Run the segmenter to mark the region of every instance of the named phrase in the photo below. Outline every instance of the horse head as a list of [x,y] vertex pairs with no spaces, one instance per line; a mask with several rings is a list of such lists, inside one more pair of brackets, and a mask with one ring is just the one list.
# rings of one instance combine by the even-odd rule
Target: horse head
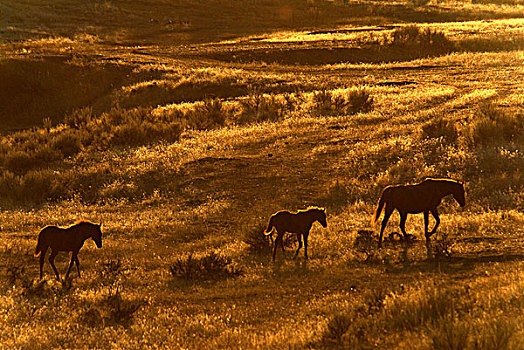
[[325,208],[318,208],[319,215],[318,218],[319,223],[325,228],[327,227],[327,223],[326,216]]
[[102,239],[101,224],[95,224],[94,223],[92,232],[91,237],[95,243],[98,248],[102,248]]
[[454,198],[461,207],[464,207],[465,205],[465,191],[464,184],[460,182],[458,182],[457,185],[458,185],[452,194]]

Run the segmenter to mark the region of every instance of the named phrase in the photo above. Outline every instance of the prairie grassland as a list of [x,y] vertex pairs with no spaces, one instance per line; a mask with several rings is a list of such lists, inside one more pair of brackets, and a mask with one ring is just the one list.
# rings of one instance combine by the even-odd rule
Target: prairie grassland
[[[524,185],[524,100],[522,35],[509,19],[496,24],[518,39],[515,47],[467,50],[397,62],[367,63],[340,61],[327,65],[286,65],[210,60],[209,52],[228,51],[228,43],[195,45],[190,55],[163,46],[125,47],[89,36],[6,43],[0,66],[15,84],[5,97],[18,96],[1,120],[25,119],[2,128],[0,144],[0,294],[0,348],[295,348],[524,349],[523,307]],[[434,259],[427,259],[421,215],[410,215],[406,229],[418,238],[407,245],[389,238],[382,250],[376,250],[376,233],[371,243],[358,244],[358,230],[371,230],[369,221],[382,188],[393,183],[414,183],[428,176],[451,177],[466,183],[467,205],[463,210],[449,198],[441,204],[441,222],[433,248]],[[44,281],[38,281],[38,264],[33,255],[38,231],[47,224],[67,225],[81,218],[103,223],[104,247],[98,250],[89,240],[81,251],[82,277],[62,282],[55,281],[46,262]],[[261,236],[270,214],[283,208],[294,210],[315,205],[327,207],[328,227],[313,226],[309,242],[309,260],[291,258],[296,244],[290,238],[288,250],[271,263],[269,243]],[[481,22],[476,22],[469,37],[460,24],[444,23],[433,26],[458,43],[477,37],[492,38]],[[280,51],[268,41],[238,40],[238,45]],[[514,13],[522,3],[502,8],[486,1],[477,6]],[[104,2],[98,11],[115,11],[121,2]],[[386,234],[398,231],[398,216],[392,216]],[[63,254],[56,259],[62,275],[69,259]],[[318,38],[321,47],[327,50],[330,39]],[[400,2],[401,6],[413,8],[415,2]],[[438,2],[457,10],[455,2]],[[6,130],[31,125],[23,130]]]

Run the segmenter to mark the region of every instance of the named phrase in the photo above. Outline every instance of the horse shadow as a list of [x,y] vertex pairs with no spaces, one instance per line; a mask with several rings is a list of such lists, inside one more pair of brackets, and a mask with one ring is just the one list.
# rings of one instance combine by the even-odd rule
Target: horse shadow
[[468,256],[469,255],[442,257],[437,257],[418,262],[413,262],[409,264],[404,264],[396,266],[391,266],[386,269],[386,272],[396,274],[403,274],[417,272],[428,272],[452,274],[465,272],[474,270],[480,265],[488,263],[494,263],[518,261],[524,261],[524,254],[516,253],[510,253],[506,254],[495,254]]

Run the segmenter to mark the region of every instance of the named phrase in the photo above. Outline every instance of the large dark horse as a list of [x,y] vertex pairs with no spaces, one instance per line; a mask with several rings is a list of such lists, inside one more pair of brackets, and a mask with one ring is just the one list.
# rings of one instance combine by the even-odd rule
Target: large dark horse
[[297,256],[302,246],[302,236],[304,240],[304,245],[305,257],[307,260],[307,247],[308,245],[307,241],[309,233],[313,223],[317,220],[323,227],[327,227],[325,208],[310,207],[305,210],[300,210],[295,213],[283,210],[276,213],[271,216],[264,234],[270,235],[274,227],[277,231],[277,237],[275,240],[273,248],[273,261],[275,260],[276,252],[279,242],[284,251],[283,242],[283,237],[286,232],[297,234],[298,248],[295,254],[295,258]]
[[62,228],[55,226],[47,226],[42,229],[39,234],[34,256],[36,257],[40,256],[40,278],[43,278],[43,268],[45,255],[49,247],[51,248],[51,253],[48,259],[55,273],[58,280],[60,280],[59,274],[55,265],[54,260],[59,251],[72,252],[71,260],[66,275],[66,281],[74,263],[76,263],[79,278],[80,276],[78,253],[87,238],[92,238],[98,248],[102,248],[102,238],[101,225],[86,221],[80,221],[66,228]]
[[[405,238],[408,237],[405,230],[405,224],[408,214],[424,213],[425,236],[428,246],[430,242],[430,237],[434,234],[440,222],[437,206],[441,203],[442,198],[451,194],[462,208],[465,204],[465,191],[463,183],[450,179],[427,178],[419,184],[411,185],[405,185],[387,186],[383,191],[372,219],[372,224],[375,225],[378,220],[385,204],[385,212],[380,233],[378,246],[381,247],[384,230],[393,211],[396,209],[400,212],[400,228]],[[430,211],[436,221],[435,225],[432,231],[428,233],[429,219],[429,215]]]

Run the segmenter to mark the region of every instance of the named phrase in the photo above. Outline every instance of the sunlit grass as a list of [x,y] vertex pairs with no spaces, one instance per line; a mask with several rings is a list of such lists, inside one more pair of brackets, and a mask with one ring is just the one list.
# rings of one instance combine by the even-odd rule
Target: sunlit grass
[[[51,123],[38,118],[28,130],[3,132],[0,143],[0,154],[12,155],[0,159],[0,233],[0,344],[7,348],[345,348],[437,349],[454,347],[477,348],[522,348],[523,277],[522,272],[524,162],[521,135],[512,128],[522,113],[522,51],[478,52],[460,52],[402,62],[299,66],[223,63],[202,58],[211,49],[223,50],[231,43],[256,47],[304,42],[303,46],[361,43],[373,39],[363,32],[310,34],[286,29],[278,34],[244,35],[225,43],[183,48],[204,55],[188,58],[154,47],[123,47],[106,43],[107,36],[83,34],[2,45],[13,55],[74,55],[61,66],[43,63],[36,71],[17,63],[37,83],[43,68],[53,67],[45,80],[65,90],[71,70],[92,67],[113,72],[102,81],[113,86],[105,90],[100,105],[59,116]],[[382,188],[390,184],[418,182],[426,176],[450,177],[466,182],[466,208],[447,198],[440,206],[441,223],[433,242],[448,241],[449,254],[428,261],[422,215],[409,215],[406,227],[416,239],[405,245],[388,235],[399,230],[399,215],[394,213],[386,229],[387,239],[382,250],[376,248],[377,230],[369,222]],[[54,280],[49,264],[45,264],[45,282],[38,281],[38,261],[33,255],[38,231],[47,224],[67,225],[80,218],[102,223],[104,246],[100,250],[89,240],[80,252],[82,277],[63,283]],[[309,239],[309,260],[293,259],[297,239],[289,237],[290,246],[272,264],[266,238],[261,236],[270,215],[279,209],[298,210],[310,205],[326,206],[328,228],[313,225]],[[495,31],[505,38],[522,37],[521,19],[417,24],[444,32],[451,40],[492,39]],[[135,124],[139,114],[157,126],[177,115],[184,128],[172,138],[148,134],[135,143],[127,136],[111,144],[116,128]],[[332,103],[324,113],[315,109],[315,95],[348,96],[355,91],[366,91],[373,99],[372,109],[351,112]],[[512,13],[522,6],[429,1],[429,6]],[[225,111],[225,121],[197,128],[184,118],[197,111],[202,118],[209,117],[205,105]],[[213,253],[220,257],[217,270],[211,258],[197,266],[202,275],[179,274],[174,266],[191,266],[187,258],[203,259]],[[88,5],[99,16],[114,15],[119,3]],[[496,117],[479,132],[478,124],[486,114],[481,107],[487,102]],[[371,242],[364,250],[356,243],[359,231],[368,230]],[[62,252],[56,259],[59,271],[64,274],[69,258]],[[511,130],[503,137],[486,140],[477,136],[483,133],[499,134],[498,130]],[[414,1],[389,2],[422,12]],[[224,273],[224,261],[236,265],[239,273]],[[100,131],[91,143],[86,142],[89,129]],[[51,183],[59,186],[46,198],[41,198]],[[85,83],[99,90],[98,80],[87,77]],[[329,23],[329,28],[352,29],[342,23]],[[127,103],[108,114],[103,114],[121,102]],[[238,118],[248,111],[253,114],[241,122]],[[256,107],[262,99],[267,104],[257,112]],[[100,64],[109,57],[115,65]],[[175,20],[170,29],[183,25]],[[112,125],[107,119],[122,120]]]

